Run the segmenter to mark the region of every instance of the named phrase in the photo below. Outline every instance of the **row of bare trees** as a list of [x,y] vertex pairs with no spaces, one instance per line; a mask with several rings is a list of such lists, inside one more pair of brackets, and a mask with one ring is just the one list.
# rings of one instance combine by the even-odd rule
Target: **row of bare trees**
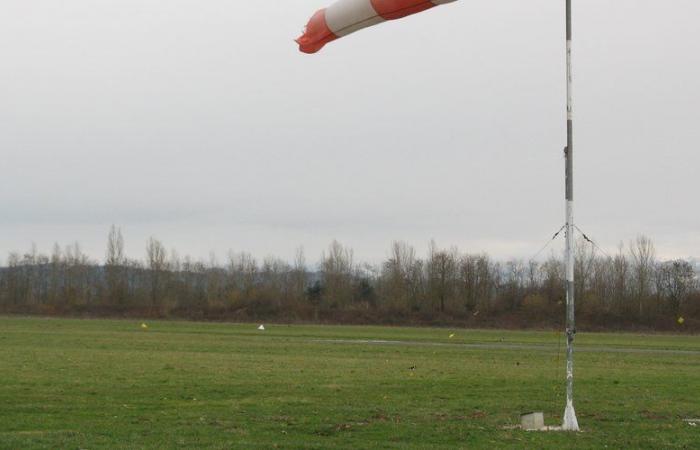
[[[129,259],[125,254],[123,237],[119,229],[113,226],[109,233],[104,264],[86,257],[78,244],[54,248],[50,256],[39,253],[34,245],[26,254],[10,253],[6,267],[0,268],[0,311],[20,313],[118,315],[244,320],[265,319],[296,321],[322,320],[355,323],[459,323],[476,326],[560,326],[564,308],[564,268],[562,259],[554,255],[543,261],[495,261],[487,255],[462,253],[456,248],[442,249],[432,241],[426,256],[421,259],[412,246],[404,242],[393,242],[386,260],[378,265],[356,263],[352,250],[334,240],[315,267],[309,265],[301,248],[291,263],[271,256],[259,261],[249,254],[230,252],[222,264],[213,254],[208,261],[195,261],[167,248],[155,237],[148,240],[144,260]],[[600,255],[583,239],[576,244],[576,278],[577,308],[582,326],[601,328],[678,328],[681,316],[684,329],[700,329],[700,285],[692,262],[682,260],[658,261],[651,239],[641,236],[612,255]]]

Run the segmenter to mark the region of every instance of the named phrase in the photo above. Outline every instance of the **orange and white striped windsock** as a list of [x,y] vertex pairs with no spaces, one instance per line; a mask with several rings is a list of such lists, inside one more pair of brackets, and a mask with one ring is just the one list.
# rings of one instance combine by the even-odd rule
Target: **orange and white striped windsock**
[[303,35],[296,40],[300,50],[305,53],[314,53],[318,51],[327,43],[367,27],[375,25],[384,21],[396,19],[420,12],[438,5],[449,3],[456,0],[338,0],[328,8],[320,10],[309,21]]

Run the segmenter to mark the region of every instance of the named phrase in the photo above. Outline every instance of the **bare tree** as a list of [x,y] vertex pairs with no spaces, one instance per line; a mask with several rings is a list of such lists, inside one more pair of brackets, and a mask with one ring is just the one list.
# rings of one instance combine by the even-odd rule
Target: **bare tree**
[[345,305],[351,302],[352,298],[352,285],[354,270],[353,251],[345,247],[335,239],[328,248],[328,253],[323,253],[321,259],[321,273],[323,277],[324,284],[323,289],[324,297],[336,306]]
[[26,297],[25,292],[22,274],[21,259],[17,252],[12,252],[8,255],[6,275],[6,282],[7,298],[6,302],[13,308],[24,303]]
[[304,297],[304,293],[306,292],[308,281],[308,272],[305,254],[302,246],[296,249],[291,275],[292,291],[292,298],[296,301],[301,301]]
[[532,260],[528,262],[526,269],[527,287],[529,291],[536,290],[540,282],[540,267],[538,262]]
[[683,306],[689,295],[696,287],[695,271],[689,262],[681,260],[675,260],[661,264],[658,270],[659,287],[661,290],[661,294],[667,301],[672,312],[677,315]]
[[153,237],[150,237],[147,243],[146,251],[150,280],[150,294],[151,308],[155,313],[159,313],[162,305],[162,294],[164,282],[165,271],[167,268],[166,259],[167,261],[167,253],[162,243]]
[[386,286],[385,289],[388,303],[395,307],[403,307],[408,306],[415,309],[420,306],[417,304],[415,272],[416,264],[415,249],[405,242],[399,241],[394,241],[391,246],[390,257],[384,264],[383,278]]
[[112,306],[116,305],[123,306],[126,298],[126,258],[124,252],[124,241],[121,230],[112,225],[109,232],[105,262],[105,272],[107,287],[107,299]]
[[434,241],[431,241],[429,248],[429,254],[426,263],[428,290],[431,296],[436,303],[440,312],[445,312],[448,299],[454,295],[454,289],[456,285],[457,253],[455,248],[450,252],[438,249]]
[[542,289],[546,298],[548,298],[550,303],[553,303],[557,305],[563,305],[565,288],[565,269],[563,261],[552,256],[542,264],[541,268],[543,275],[543,284]]
[[574,250],[575,268],[575,274],[576,292],[584,292],[588,287],[593,269],[593,264],[595,260],[595,247],[583,238],[579,238],[576,242]]
[[117,266],[124,265],[125,261],[124,248],[124,240],[120,229],[113,225],[112,225],[109,232],[108,239],[106,257],[105,263],[109,266]]
[[62,250],[58,243],[55,243],[53,247],[50,259],[49,280],[49,301],[53,306],[57,306],[65,301],[62,295],[62,288],[65,272],[64,262],[62,256]]
[[617,306],[618,311],[626,313],[628,312],[629,283],[629,279],[630,273],[629,262],[624,252],[624,244],[621,242],[618,247],[618,252],[613,261],[613,268],[612,275],[613,281],[612,286],[614,300]]
[[613,287],[614,286],[613,267],[613,259],[610,257],[600,258],[594,258],[592,265],[592,270],[590,275],[589,290],[590,296],[596,300],[604,312],[611,312],[614,304]]
[[[559,326],[564,303],[564,264],[555,254],[541,265],[514,260],[500,263],[484,255],[460,254],[456,248],[441,250],[432,241],[427,260],[417,259],[414,248],[405,242],[393,242],[388,257],[382,264],[355,264],[352,251],[335,240],[323,254],[317,272],[309,272],[303,250],[299,248],[292,263],[268,256],[259,265],[251,255],[229,253],[227,264],[223,267],[214,255],[204,261],[194,261],[188,256],[181,259],[175,250],[167,252],[159,240],[152,238],[147,242],[145,262],[126,259],[121,231],[113,225],[108,234],[104,265],[91,261],[77,243],[62,247],[55,245],[51,256],[44,255],[33,245],[28,251],[10,254],[5,267],[0,267],[0,312],[59,314],[75,312],[108,313],[115,307],[122,313],[144,314],[144,304],[154,314],[168,313],[193,318],[209,317],[214,313],[241,320],[260,318],[317,319],[322,311],[332,320],[346,319],[349,315],[362,320],[383,321],[393,314],[392,320],[403,317],[408,321],[429,319],[423,305],[444,313],[434,318],[442,323],[478,316],[492,320],[520,305],[519,314],[508,316],[509,320],[523,320],[522,324],[543,323]],[[696,330],[700,319],[700,287],[690,262],[678,260],[657,264],[651,240],[640,236],[629,249],[622,246],[614,257],[598,257],[581,241],[576,255],[578,287],[583,309],[581,326],[605,326],[606,314],[627,315],[625,322],[668,327],[669,312],[685,316],[685,329]],[[622,323],[612,316],[608,316],[616,324]]]
[[91,265],[88,257],[83,253],[79,243],[75,242],[65,247],[64,252],[65,269],[64,296],[67,304],[74,305],[89,305],[92,301],[93,288],[89,283],[89,266]]
[[[228,255],[228,260],[229,284],[233,290],[239,293],[243,297],[249,298],[253,295],[258,277],[258,267],[257,262],[253,256],[248,253],[237,253],[230,251]],[[234,298],[234,301],[238,299]]]
[[644,304],[650,296],[654,265],[655,263],[655,250],[652,240],[643,235],[639,235],[630,245],[630,254],[632,261],[632,267],[636,288],[636,293],[639,303],[639,317],[643,317],[643,312]]

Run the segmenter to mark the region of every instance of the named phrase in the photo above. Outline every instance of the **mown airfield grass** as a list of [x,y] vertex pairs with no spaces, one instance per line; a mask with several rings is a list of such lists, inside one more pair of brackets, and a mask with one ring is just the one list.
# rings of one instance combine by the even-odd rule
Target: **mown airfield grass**
[[[55,319],[0,317],[0,448],[24,449],[42,448],[414,448],[700,448],[700,426],[693,427],[682,419],[700,417],[700,337],[692,336],[579,333],[577,341],[582,351],[576,354],[576,406],[582,433],[529,432],[508,428],[518,423],[520,412],[541,410],[550,426],[558,423],[564,408],[564,343],[559,333],[406,328],[268,325],[266,331],[258,331],[255,324],[233,324],[150,321],[144,330],[140,321]],[[385,340],[405,343],[364,343],[351,340]],[[465,344],[494,344],[496,348],[470,346]]]

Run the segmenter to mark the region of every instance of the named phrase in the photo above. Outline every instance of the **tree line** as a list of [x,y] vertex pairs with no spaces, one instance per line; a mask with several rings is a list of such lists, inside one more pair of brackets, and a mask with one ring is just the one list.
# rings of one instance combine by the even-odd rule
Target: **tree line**
[[[302,248],[291,262],[270,256],[259,261],[250,254],[230,252],[222,263],[214,255],[207,261],[196,261],[167,248],[155,237],[147,242],[144,261],[126,257],[122,232],[113,226],[108,235],[105,259],[102,263],[88,258],[77,243],[64,247],[55,245],[50,255],[41,254],[34,245],[27,253],[10,253],[5,267],[0,268],[0,313],[142,317],[172,317],[203,320],[263,321],[456,325],[479,327],[563,327],[565,304],[564,259],[554,254],[544,261],[497,261],[485,254],[462,253],[456,248],[440,248],[432,241],[426,255],[420,258],[407,242],[392,242],[388,257],[378,265],[357,262],[351,249],[334,240],[314,267],[308,264]],[[626,246],[621,244],[614,255],[601,254],[585,239],[577,241],[575,254],[576,304],[579,329],[649,329],[687,331],[700,331],[700,284],[692,263],[684,260],[659,261],[652,240],[640,235]]]

